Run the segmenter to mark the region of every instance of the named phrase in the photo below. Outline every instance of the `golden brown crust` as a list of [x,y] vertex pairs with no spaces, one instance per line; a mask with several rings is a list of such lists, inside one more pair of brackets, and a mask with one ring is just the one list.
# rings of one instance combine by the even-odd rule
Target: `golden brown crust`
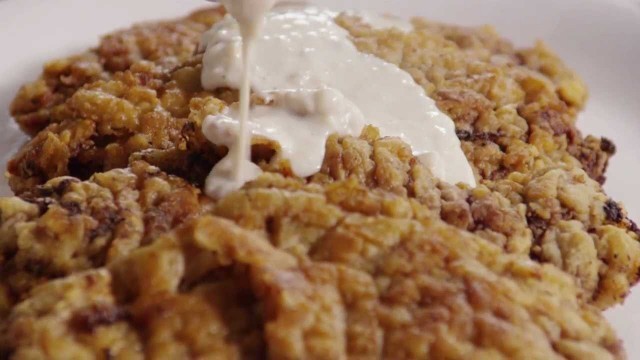
[[[169,151],[175,153],[186,152],[191,143],[196,143],[204,163],[184,164],[192,172],[202,180],[211,166],[219,159],[214,146],[208,144],[199,130],[203,115],[199,116],[198,111],[215,113],[223,107],[224,103],[213,98],[202,100],[197,89],[199,85],[198,68],[187,65],[183,68],[169,73],[162,71],[161,67],[148,62],[141,62],[125,72],[115,74],[111,80],[91,83],[76,92],[52,114],[53,123],[34,137],[10,162],[8,168],[12,176],[8,179],[12,188],[16,193],[22,193],[54,177],[69,175],[85,179],[95,172],[126,167],[132,154],[152,158],[154,153]],[[196,166],[200,166],[199,171],[194,172]]]
[[[61,185],[70,178],[55,179],[25,201],[13,198],[3,210],[1,246],[8,249],[17,237],[27,244],[39,244],[42,239],[31,230],[36,223],[43,233],[65,232],[66,236],[55,239],[62,250],[82,243],[86,233],[64,226],[80,219],[124,236],[98,247],[74,247],[74,266],[66,273],[55,267],[42,267],[34,279],[34,268],[14,266],[17,257],[28,260],[34,252],[22,252],[3,264],[5,288],[27,300],[8,312],[6,336],[0,342],[7,352],[18,354],[51,352],[50,346],[63,347],[69,353],[96,354],[144,351],[147,356],[198,354],[221,352],[232,356],[276,351],[274,358],[340,356],[339,349],[361,357],[420,358],[427,350],[431,356],[479,356],[511,358],[574,356],[623,357],[616,339],[593,306],[584,304],[591,290],[585,283],[579,287],[561,271],[526,260],[532,241],[521,204],[513,208],[508,197],[517,192],[493,193],[486,186],[465,190],[437,182],[421,164],[413,158],[407,145],[396,139],[379,139],[376,130],[368,127],[361,139],[332,137],[328,143],[327,157],[322,172],[308,182],[271,173],[213,205],[197,200],[197,190],[175,178],[167,177],[140,162],[130,174],[121,170],[95,175],[92,182]],[[110,271],[105,281],[117,283],[107,303],[90,299],[101,292],[87,287],[87,299],[47,310],[30,310],[34,301],[52,303],[83,293],[84,288],[96,272],[78,273],[108,263]],[[124,209],[140,207],[147,220],[141,231],[149,235],[132,236],[116,231],[108,216],[97,216],[113,202]],[[257,240],[249,240],[230,225],[197,225],[219,220],[204,216],[170,236],[171,242],[159,235],[183,221],[158,223],[152,219],[180,218],[203,213],[216,214],[257,233]],[[620,228],[607,226],[602,229],[619,237],[602,243],[624,246]],[[63,251],[46,253],[50,264],[68,264]],[[41,332],[60,333],[44,345],[35,341]],[[429,286],[420,292],[430,299],[410,300],[416,285]],[[198,236],[196,248],[174,245]],[[574,266],[572,256],[562,257],[558,266]],[[288,294],[295,302],[268,298],[277,294]],[[584,252],[588,263],[598,262],[596,253]],[[118,189],[131,196],[86,196],[90,194],[118,194]],[[109,261],[86,261],[116,253]],[[32,279],[17,286],[10,280],[18,278]],[[430,326],[418,325],[422,316],[428,316]],[[216,330],[199,336],[198,332],[205,326]],[[128,207],[114,200],[120,198],[132,200]],[[271,268],[299,264],[283,272]],[[625,278],[620,268],[610,271],[619,278]],[[483,333],[482,338],[468,335],[471,330]],[[579,233],[572,228],[568,245]],[[505,348],[504,333],[513,334]],[[403,264],[399,271],[384,264]],[[55,221],[46,221],[52,213],[59,214]],[[549,332],[549,324],[564,330]],[[44,281],[40,290],[27,290]],[[70,274],[66,280],[46,281]],[[268,318],[260,309],[272,309]],[[41,216],[38,204],[48,210]],[[474,230],[476,237],[459,228]],[[135,178],[139,186],[126,185]],[[415,275],[426,270],[426,279]],[[504,248],[517,254],[504,255]],[[440,218],[458,227],[442,224]]]
[[[279,224],[283,242],[238,228],[233,223],[213,216],[201,217],[112,263],[108,268],[81,273],[40,286],[10,313],[0,337],[1,350],[18,358],[29,355],[76,354],[169,358],[223,354],[223,358],[267,356],[278,359],[373,358],[489,358],[493,359],[624,358],[624,354],[613,333],[596,309],[577,300],[580,291],[569,277],[551,266],[541,266],[520,255],[508,255],[487,241],[428,217],[416,221],[404,216],[364,216],[366,202],[346,210],[318,185],[307,186],[273,175],[228,199],[271,197],[271,208],[277,213],[288,213]],[[337,222],[314,223],[315,235],[300,240],[298,227],[307,227],[314,213],[335,213]],[[307,196],[315,200],[306,203],[311,213],[290,213],[291,206]],[[333,187],[354,186],[352,181],[334,183]],[[291,244],[306,246],[306,251],[295,251]],[[398,205],[412,201],[397,196]],[[51,333],[44,343],[38,340]],[[232,202],[242,209],[243,202]]]
[[143,60],[152,61],[165,68],[171,68],[189,58],[196,50],[201,34],[223,15],[223,9],[218,7],[198,11],[177,20],[136,25],[129,29],[118,31],[104,36],[97,47],[85,53],[67,58],[53,61],[44,66],[44,70],[39,79],[22,87],[13,102],[10,111],[22,129],[30,135],[35,135],[56,119],[52,113],[79,89],[86,84],[101,80],[109,80],[115,72],[127,70],[136,62]]
[[[465,153],[485,186],[509,199],[513,205],[525,205],[528,226],[533,230],[531,257],[555,264],[575,276],[586,289],[594,294],[594,300],[599,306],[607,307],[623,299],[629,287],[638,281],[640,262],[640,246],[638,242],[638,229],[617,203],[607,198],[597,181],[602,184],[609,157],[615,153],[615,146],[608,140],[590,136],[583,138],[575,126],[577,114],[587,100],[587,91],[581,79],[565,65],[541,42],[531,49],[515,50],[489,28],[473,29],[430,23],[423,20],[414,21],[415,31],[409,34],[386,30],[375,30],[353,18],[341,17],[338,22],[349,30],[360,50],[371,53],[397,64],[412,75],[453,119]],[[623,245],[614,245],[620,238],[610,232],[621,231]],[[578,221],[568,227],[565,221]]]
[[433,23],[420,19],[414,21],[415,31],[409,34],[391,30],[375,30],[355,18],[344,16],[337,20],[352,34],[355,43],[361,51],[373,54],[398,65],[405,70],[437,100],[438,106],[452,117],[466,153],[482,179],[501,179],[513,171],[528,173],[536,168],[534,161],[536,157],[547,156],[554,162],[566,162],[583,167],[594,179],[603,182],[608,159],[616,150],[611,143],[590,137],[585,141],[576,127],[576,116],[587,100],[587,91],[583,81],[541,42],[531,49],[514,49],[511,44],[501,38],[490,27],[469,28]]
[[154,240],[157,236],[166,232],[202,210],[200,191],[180,179],[168,176],[144,163],[134,163],[130,170],[115,170],[108,173],[95,174],[90,182],[81,182],[77,179],[68,177],[55,179],[20,198],[0,198],[1,227],[0,232],[0,286],[8,298],[6,304],[0,303],[0,314],[5,313],[13,302],[24,298],[32,287],[40,283],[80,271],[100,267],[128,254],[135,249]]

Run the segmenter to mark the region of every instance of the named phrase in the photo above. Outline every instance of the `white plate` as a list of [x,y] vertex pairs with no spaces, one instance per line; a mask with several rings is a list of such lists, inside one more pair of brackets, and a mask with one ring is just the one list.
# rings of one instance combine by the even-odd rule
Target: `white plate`
[[[531,45],[536,38],[543,38],[573,67],[586,79],[592,94],[587,110],[581,115],[579,127],[585,132],[610,137],[618,146],[619,151],[611,163],[606,189],[612,197],[625,203],[633,218],[640,219],[640,192],[636,188],[640,171],[640,70],[637,66],[640,58],[640,0],[407,0],[401,1],[375,0],[316,0],[317,3],[339,8],[351,7],[406,16],[418,15],[441,21],[463,24],[493,24],[503,34],[519,45]],[[5,160],[24,138],[11,124],[7,112],[8,104],[20,84],[37,77],[44,61],[76,52],[96,43],[99,35],[120,27],[125,27],[136,21],[177,16],[205,3],[197,0],[101,0],[0,0],[0,47],[3,51],[0,62],[0,165],[4,167]],[[622,306],[608,311],[607,315],[623,339],[630,358],[640,358],[640,341],[635,340],[634,333],[640,330],[640,290]],[[6,185],[0,183],[0,193],[6,191]]]

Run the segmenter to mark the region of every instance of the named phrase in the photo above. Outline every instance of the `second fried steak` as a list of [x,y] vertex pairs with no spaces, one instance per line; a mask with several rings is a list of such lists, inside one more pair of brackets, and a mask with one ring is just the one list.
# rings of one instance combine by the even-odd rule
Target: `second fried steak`
[[[537,264],[522,254],[507,254],[492,242],[441,222],[437,213],[457,208],[446,184],[438,187],[418,161],[404,161],[410,150],[397,140],[336,139],[347,160],[364,150],[372,155],[360,158],[387,170],[376,175],[338,164],[327,164],[335,174],[352,173],[348,179],[331,181],[325,172],[310,184],[274,173],[266,175],[216,204],[194,201],[198,190],[139,161],[129,171],[117,170],[94,175],[92,181],[80,182],[66,178],[54,179],[27,201],[16,198],[2,200],[1,267],[7,270],[0,279],[3,292],[14,293],[16,281],[26,274],[33,281],[31,291],[23,291],[19,303],[0,314],[0,353],[17,358],[54,356],[61,353],[78,357],[177,358],[217,355],[227,358],[318,358],[410,359],[435,358],[544,359],[578,358],[623,359],[625,352],[597,308],[585,303],[574,280],[553,266]],[[433,181],[426,189],[401,179]],[[54,240],[60,251],[37,251]],[[42,264],[37,279],[29,262]],[[415,191],[416,199],[401,195],[406,191]],[[113,222],[106,212],[122,219]]]

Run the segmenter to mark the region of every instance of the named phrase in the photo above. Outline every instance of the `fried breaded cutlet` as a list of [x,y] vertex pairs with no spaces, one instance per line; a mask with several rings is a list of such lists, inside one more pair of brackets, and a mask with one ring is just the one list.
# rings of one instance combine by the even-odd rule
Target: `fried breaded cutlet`
[[[2,224],[0,237],[3,301],[0,351],[15,358],[69,356],[107,358],[121,356],[161,358],[197,357],[215,353],[224,358],[271,356],[275,358],[425,358],[624,358],[620,345],[595,306],[589,304],[590,294],[554,266],[537,264],[521,251],[508,255],[504,249],[527,247],[531,235],[522,206],[513,207],[508,199],[482,185],[471,191],[436,181],[400,139],[380,138],[375,129],[367,128],[361,138],[331,136],[322,172],[307,181],[270,173],[216,203],[201,195],[198,189],[143,162],[133,162],[131,169],[96,174],[87,183],[66,177],[52,180],[27,195],[1,200]],[[609,225],[611,234],[622,229]]]
[[[476,189],[457,188],[431,180],[417,171],[410,149],[392,139],[376,140],[378,144],[393,144],[393,150],[370,142],[378,136],[365,133],[363,140],[330,138],[322,174],[306,181],[324,184],[355,177],[368,188],[380,188],[433,209],[433,199],[438,199],[439,213],[447,223],[481,236],[511,253],[526,254],[536,261],[553,264],[573,276],[588,301],[603,309],[622,301],[640,274],[639,229],[627,216],[622,206],[606,196],[600,184],[604,181],[607,162],[616,149],[610,141],[580,134],[574,123],[588,95],[582,81],[542,44],[520,51],[487,28],[463,28],[415,20],[413,32],[372,29],[357,18],[342,16],[337,22],[350,32],[358,49],[384,58],[409,72],[454,120],[459,138],[481,186]],[[113,68],[100,68],[98,80],[73,72],[77,58],[61,62],[60,71],[45,70],[41,80],[22,89],[14,103],[14,113],[24,129],[36,135],[9,163],[10,185],[18,195],[33,193],[41,185],[58,176],[73,176],[85,180],[98,172],[127,167],[132,161],[143,160],[169,173],[200,187],[209,171],[227,150],[210,144],[200,132],[203,119],[237,100],[237,92],[223,88],[209,93],[200,87],[201,58],[198,54],[173,59],[170,67],[154,56],[141,56],[135,51],[124,51],[128,60]],[[133,38],[144,48],[155,43],[153,54],[176,53],[171,42],[153,41],[166,35],[166,29],[153,32],[159,25],[144,25],[117,33],[114,38]],[[293,176],[279,154],[277,145],[263,139],[254,139],[253,160],[267,170]],[[219,11],[207,10],[169,24],[171,28],[197,23],[198,30],[222,15]],[[112,63],[113,52],[102,51],[100,63]],[[73,90],[57,89],[62,80],[78,85]],[[40,88],[56,102],[39,102]],[[196,49],[196,35],[183,38],[185,48],[189,38]],[[143,57],[154,61],[135,62]],[[54,84],[43,88],[36,84]]]
[[[377,154],[364,161],[375,161],[393,171],[329,181],[326,174],[310,183],[271,172],[216,203],[201,202],[195,211],[192,196],[197,190],[138,161],[130,171],[117,170],[95,175],[90,182],[76,182],[66,178],[54,179],[41,188],[40,197],[3,201],[3,239],[17,238],[16,248],[3,254],[11,270],[18,269],[21,259],[40,258],[43,277],[56,278],[35,285],[4,317],[0,330],[0,354],[14,358],[179,359],[183,358],[366,359],[457,359],[624,359],[620,343],[596,307],[585,302],[574,279],[550,264],[541,265],[523,254],[509,254],[491,241],[443,222],[438,213],[448,206],[439,198],[437,185],[424,190],[432,208],[419,199],[402,195],[407,191],[421,192],[420,187],[401,181],[400,177],[424,177],[435,183],[426,170],[414,161],[412,171],[394,153],[410,151],[397,140],[379,140],[367,149]],[[364,140],[342,139],[343,149],[355,148],[366,148]],[[63,251],[40,252],[34,249],[55,242]],[[335,171],[342,173],[362,169],[335,164]],[[185,221],[156,222],[160,217],[174,219],[181,213]],[[123,212],[138,214],[129,219]],[[397,167],[385,161],[395,159]]]

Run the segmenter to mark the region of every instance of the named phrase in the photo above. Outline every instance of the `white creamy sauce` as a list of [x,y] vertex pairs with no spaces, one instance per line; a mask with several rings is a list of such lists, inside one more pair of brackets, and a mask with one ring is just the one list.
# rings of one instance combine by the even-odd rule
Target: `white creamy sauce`
[[408,32],[413,30],[413,26],[410,21],[401,18],[390,14],[379,14],[362,11],[347,11],[346,14],[351,16],[358,17],[364,22],[368,24],[375,29],[383,29],[396,28],[404,32]]
[[[324,149],[327,137],[332,133],[345,134],[359,134],[366,123],[359,109],[339,92],[329,88],[308,90],[284,91],[262,94],[271,99],[270,106],[254,106],[251,111],[251,119],[248,123],[249,132],[253,135],[260,136],[276,141],[280,144],[283,157],[290,160],[292,171],[299,176],[306,177],[317,172],[324,158]],[[223,114],[207,119],[203,125],[203,131],[209,140],[217,144],[233,147],[239,134],[239,124],[236,119],[240,118],[240,111],[236,106],[232,106]],[[254,176],[260,175],[254,172]]]
[[[265,16],[275,4],[277,0],[222,0],[221,2],[237,24],[236,33],[231,34],[225,29],[220,29],[219,35],[228,41],[240,37],[239,62],[226,64],[230,66],[239,65],[234,72],[223,73],[217,75],[223,77],[229,75],[235,76],[234,88],[240,88],[240,107],[237,119],[239,119],[238,127],[232,141],[217,143],[227,146],[229,150],[228,155],[215,166],[212,170],[206,182],[205,193],[211,197],[218,198],[241,187],[247,182],[256,178],[261,174],[261,169],[250,161],[251,143],[251,134],[249,130],[250,100],[250,81],[252,73],[254,43],[264,26]],[[215,136],[208,132],[204,132],[210,141],[216,143]],[[237,57],[228,60],[233,62]]]
[[[229,147],[229,155],[214,168],[207,181],[206,193],[213,197],[220,197],[260,175],[260,170],[249,161],[250,135],[261,136],[277,141],[296,175],[305,177],[314,174],[320,169],[324,156],[326,138],[333,133],[358,136],[366,123],[378,127],[382,135],[399,137],[412,146],[413,151],[437,177],[451,183],[464,182],[475,187],[475,180],[470,166],[461,149],[452,120],[441,112],[410,75],[396,66],[376,57],[359,52],[349,38],[348,33],[334,22],[335,13],[312,8],[288,7],[269,12],[275,0],[226,0],[227,8],[232,16],[227,16],[203,36],[204,57],[203,61],[202,84],[207,89],[226,87],[240,89],[240,104],[231,106],[222,114],[206,117],[202,131],[211,142]],[[267,101],[267,105],[254,106],[249,117],[249,84],[255,93]]]

